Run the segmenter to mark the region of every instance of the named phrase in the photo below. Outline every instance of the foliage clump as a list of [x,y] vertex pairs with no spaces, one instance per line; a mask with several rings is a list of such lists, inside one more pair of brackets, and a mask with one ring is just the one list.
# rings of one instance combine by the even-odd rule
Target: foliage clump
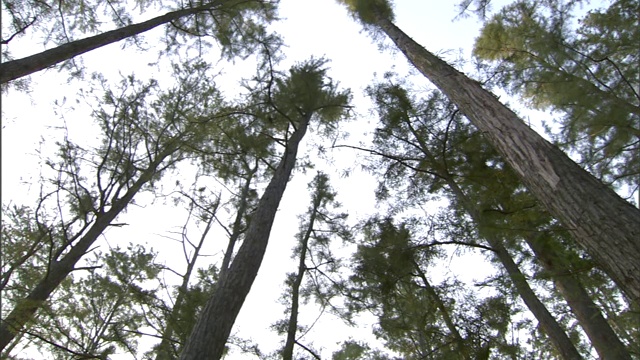
[[343,3],[354,17],[365,25],[372,25],[376,23],[379,18],[386,18],[393,22],[394,18],[392,3],[388,0],[339,0],[339,2]]

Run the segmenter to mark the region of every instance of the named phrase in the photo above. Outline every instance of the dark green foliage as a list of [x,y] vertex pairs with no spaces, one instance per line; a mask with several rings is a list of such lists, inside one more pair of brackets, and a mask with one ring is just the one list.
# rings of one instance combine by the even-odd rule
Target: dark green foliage
[[139,246],[130,245],[125,249],[115,248],[106,253],[96,253],[82,265],[86,272],[77,272],[64,281],[54,295],[40,311],[36,322],[30,326],[23,337],[23,341],[31,340],[45,353],[49,352],[57,358],[66,358],[70,356],[105,358],[125,353],[136,355],[138,341],[142,335],[138,330],[146,324],[145,313],[155,305],[158,288],[151,280],[156,279],[162,267],[154,263],[155,253],[148,252]]
[[499,296],[479,299],[455,280],[446,280],[438,284],[434,282],[428,272],[437,249],[411,234],[409,228],[421,229],[409,223],[396,224],[390,219],[371,219],[365,226],[365,237],[354,258],[354,274],[352,278],[350,304],[356,309],[367,309],[380,319],[374,334],[385,340],[386,347],[402,355],[406,359],[418,359],[422,358],[445,359],[486,358],[491,351],[502,354],[515,354],[519,347],[507,343],[512,309]]
[[347,340],[342,343],[341,349],[337,351],[332,354],[332,360],[356,360],[360,359],[367,360],[399,360],[400,358],[392,357],[378,350],[372,350],[368,345],[364,344],[351,340]]
[[391,20],[394,18],[391,0],[337,0],[346,6],[352,16],[361,22],[365,25],[373,25],[378,18],[387,18]]

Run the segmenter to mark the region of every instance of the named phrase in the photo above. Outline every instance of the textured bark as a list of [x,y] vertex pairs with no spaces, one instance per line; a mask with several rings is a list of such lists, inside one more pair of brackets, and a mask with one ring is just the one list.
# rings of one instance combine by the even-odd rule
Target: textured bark
[[514,113],[500,102],[493,94],[486,90],[477,82],[462,74],[414,41],[386,18],[378,16],[375,24],[389,36],[414,66],[454,102],[473,124],[478,127],[537,199],[571,232],[574,238],[633,301],[640,304],[640,228],[640,211],[580,167],[561,151],[530,128]]
[[626,359],[631,360],[631,356],[624,345],[613,330],[578,279],[571,274],[569,269],[563,264],[563,260],[552,250],[548,248],[549,242],[556,242],[552,239],[539,237],[533,234],[525,239],[527,243],[543,266],[552,276],[557,289],[567,302],[601,359]]
[[109,44],[143,33],[160,25],[165,24],[183,17],[195,14],[203,11],[208,10],[225,2],[224,0],[216,0],[195,8],[184,9],[168,13],[140,23],[127,26],[83,39],[70,42],[28,57],[6,62],[0,64],[0,84],[26,76],[77,56]]
[[52,259],[44,276],[31,291],[28,296],[18,302],[10,313],[0,324],[0,351],[4,349],[33,317],[36,312],[49,298],[52,293],[67,276],[73,271],[76,264],[98,238],[117,216],[124,210],[144,184],[151,180],[156,173],[159,165],[165,157],[161,157],[156,162],[152,163],[149,167],[122,197],[116,200],[108,211],[98,214],[94,223],[83,237],[59,260]]
[[311,115],[307,115],[299,125],[289,140],[284,154],[270,182],[266,188],[259,202],[241,246],[225,275],[220,278],[215,287],[214,292],[202,312],[193,330],[181,355],[182,360],[195,360],[220,359],[223,353],[225,345],[237,316],[247,296],[256,277],[265,253],[271,229],[279,204],[296,161],[298,147],[306,131]]

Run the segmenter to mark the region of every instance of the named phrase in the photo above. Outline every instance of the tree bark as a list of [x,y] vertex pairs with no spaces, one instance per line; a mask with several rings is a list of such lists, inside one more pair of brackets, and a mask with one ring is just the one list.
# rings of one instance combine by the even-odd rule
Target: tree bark
[[109,44],[117,42],[126,38],[141,34],[160,25],[165,24],[183,17],[195,14],[212,8],[225,2],[225,0],[215,0],[198,7],[173,11],[138,24],[134,24],[79,40],[73,41],[39,53],[24,58],[6,62],[0,64],[0,84],[26,76],[82,54]]
[[449,97],[470,120],[487,138],[528,188],[553,216],[562,221],[565,227],[570,230],[574,238],[633,301],[640,304],[640,229],[640,211],[580,167],[561,151],[528,127],[520,118],[477,82],[462,74],[414,41],[386,18],[378,16],[375,24],[387,34],[415,67]]
[[122,198],[116,200],[108,211],[98,214],[94,223],[87,232],[69,251],[61,260],[52,259],[45,275],[31,291],[28,296],[18,302],[10,313],[0,324],[0,352],[4,349],[33,317],[36,312],[49,298],[52,293],[67,276],[73,271],[76,264],[98,238],[119,214],[124,210],[144,184],[151,180],[156,173],[159,165],[167,154],[164,155],[151,164],[133,185],[127,191]]
[[227,272],[216,284],[214,292],[202,312],[193,330],[181,355],[182,360],[195,360],[220,359],[224,351],[225,345],[237,316],[256,277],[266,250],[272,225],[281,199],[296,161],[298,146],[305,134],[312,114],[307,114],[293,133],[287,144],[285,152],[272,178],[259,202],[248,229],[245,238]]
[[601,359],[626,359],[631,360],[631,356],[624,345],[613,330],[583,286],[563,263],[562,258],[546,246],[556,241],[551,238],[542,238],[542,234],[532,234],[524,239],[545,269],[551,274],[557,289],[567,302]]

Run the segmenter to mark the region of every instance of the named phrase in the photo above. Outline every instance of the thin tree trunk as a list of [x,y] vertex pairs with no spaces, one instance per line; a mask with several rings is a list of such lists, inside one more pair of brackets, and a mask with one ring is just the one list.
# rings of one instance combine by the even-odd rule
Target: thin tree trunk
[[224,351],[225,345],[237,316],[256,277],[266,250],[272,225],[281,199],[295,164],[299,144],[306,132],[312,114],[308,114],[299,125],[292,135],[287,144],[285,152],[272,178],[259,202],[248,229],[244,240],[234,260],[226,273],[216,284],[214,292],[202,312],[193,330],[181,355],[182,360],[193,360],[220,359]]
[[414,260],[414,266],[421,280],[428,295],[435,304],[441,313],[446,326],[452,334],[457,348],[460,353],[461,358],[465,359],[469,359],[471,358],[469,354],[464,340],[453,321],[452,317],[438,293],[437,293],[428,280],[424,272],[420,267],[418,263]]
[[45,275],[31,291],[28,296],[18,301],[14,308],[0,324],[0,352],[4,349],[33,317],[36,312],[48,299],[53,292],[66,277],[73,271],[76,264],[111,223],[127,206],[144,184],[151,180],[157,172],[157,168],[164,158],[162,155],[158,160],[150,164],[146,171],[142,173],[138,180],[129,188],[122,198],[116,200],[108,211],[98,214],[94,223],[87,232],[69,251],[60,261],[52,259]]
[[377,16],[376,25],[388,35],[414,66],[455,103],[474,125],[478,127],[528,188],[548,210],[570,230],[574,238],[597,262],[632,300],[640,305],[640,225],[640,211],[581,168],[556,147],[551,144],[526,125],[519,117],[505,106],[492,94],[475,81],[462,74],[415,42],[385,17]]
[[178,293],[171,312],[167,318],[167,324],[163,333],[162,334],[162,340],[157,349],[156,360],[170,360],[175,358],[173,349],[172,348],[172,337],[175,330],[175,322],[177,321],[178,309],[181,307],[185,300],[188,289],[189,282],[201,249],[208,234],[215,220],[215,213],[219,204],[219,199],[215,204],[213,212],[200,238],[200,240],[194,250],[194,253],[188,263],[186,271],[182,278],[182,283],[178,289]]
[[297,332],[299,305],[299,291],[306,269],[305,263],[309,239],[310,239],[317,214],[317,210],[320,205],[323,196],[318,196],[314,201],[313,208],[306,231],[301,240],[301,247],[300,251],[298,269],[295,280],[291,287],[291,308],[287,331],[287,339],[282,354],[283,360],[292,360],[296,333]]
[[220,276],[224,276],[224,275],[228,269],[231,262],[235,246],[242,232],[241,230],[242,220],[246,214],[248,198],[252,180],[258,169],[258,160],[256,160],[255,166],[249,170],[248,176],[244,185],[242,188],[240,196],[240,201],[229,239],[220,270]]
[[[503,244],[501,239],[491,235],[485,236],[484,237],[493,249],[497,257],[504,267],[515,288],[527,307],[538,321],[541,327],[563,359],[582,359],[582,357],[569,338],[563,329],[530,287],[526,279]],[[463,191],[448,174],[444,174],[443,178],[455,196],[456,200],[460,203],[476,224],[481,224],[482,220],[481,216],[470,203]]]
[[544,234],[532,234],[524,238],[546,271],[550,273],[558,290],[566,300],[601,359],[626,359],[631,360],[631,356],[624,345],[620,340],[578,279],[571,274],[569,269],[563,265],[563,260],[551,249],[556,241],[550,237],[540,237]]
[[[494,251],[499,260],[503,265],[516,290],[531,312],[538,321],[541,327],[550,339],[554,346],[564,359],[578,359],[582,358],[564,330],[550,313],[531,288],[519,268],[498,237],[485,235],[484,237]],[[427,159],[431,166],[433,173],[444,181],[458,203],[477,225],[482,224],[482,215],[455,181],[453,177],[448,171],[445,165],[439,163],[432,155],[425,141],[408,120],[407,126],[418,143],[423,154]]]
[[183,17],[195,14],[212,8],[225,2],[225,0],[215,0],[198,7],[174,11],[151,19],[141,23],[129,25],[124,27],[79,40],[73,41],[39,53],[24,58],[6,62],[0,64],[0,84],[26,76],[82,54],[109,44],[117,42],[126,38],[141,34],[160,25],[165,24]]

